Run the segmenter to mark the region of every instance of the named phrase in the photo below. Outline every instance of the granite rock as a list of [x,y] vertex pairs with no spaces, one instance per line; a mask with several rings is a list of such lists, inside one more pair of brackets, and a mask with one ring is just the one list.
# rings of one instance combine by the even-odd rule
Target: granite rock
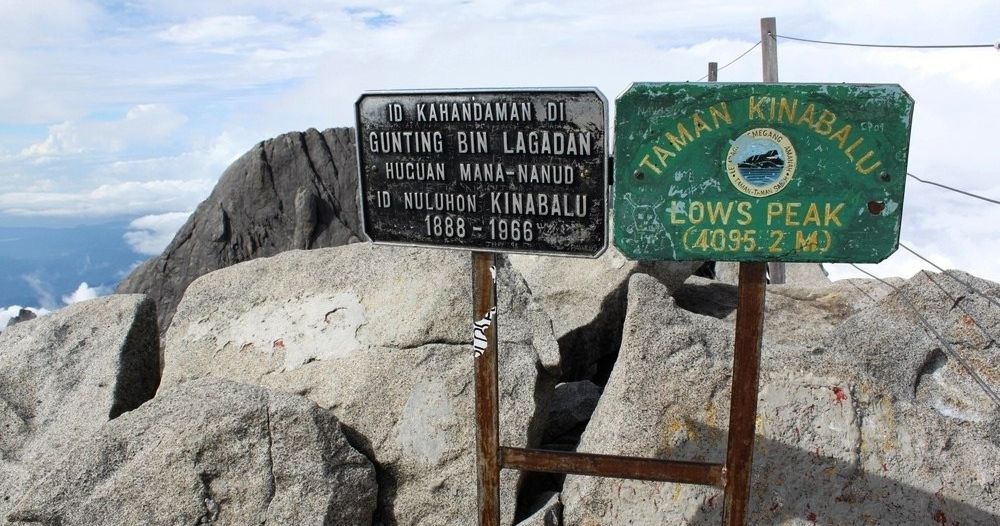
[[563,381],[595,380],[603,384],[603,378],[595,378],[598,370],[613,362],[621,337],[621,329],[625,314],[627,281],[632,274],[639,272],[655,276],[671,291],[678,287],[700,266],[700,262],[641,262],[628,260],[612,246],[596,259],[517,255],[508,256],[511,264],[523,275],[529,286],[533,298],[549,316],[562,353]]
[[44,471],[49,463],[65,455],[78,440],[95,432],[106,422],[134,409],[153,397],[159,383],[158,341],[155,305],[142,295],[112,295],[72,305],[42,317],[10,326],[0,336],[0,521],[31,479]]
[[12,524],[40,524],[53,526],[172,525],[176,524],[371,525],[377,491],[372,463],[351,447],[332,413],[299,396],[270,392],[266,389],[217,380],[199,380],[169,390],[143,406],[108,423],[92,436],[78,440],[52,469],[36,480],[8,517]]
[[[380,491],[377,519],[385,524],[458,525],[475,523],[474,418],[473,410],[471,260],[466,252],[376,247],[368,244],[354,244],[330,249],[291,252],[230,267],[201,278],[189,287],[166,338],[164,385],[172,385],[207,376],[231,379],[302,394],[333,411],[344,425],[352,442],[376,464]],[[559,369],[559,353],[548,316],[533,303],[522,277],[501,259],[497,273],[498,285],[501,441],[506,445],[527,446],[540,442],[539,420],[544,418]],[[520,474],[505,470],[502,484],[505,524],[512,522]]]
[[[750,511],[752,524],[1000,524],[1000,501],[993,487],[1000,476],[1000,445],[996,439],[1000,412],[951,359],[935,359],[939,345],[908,308],[910,302],[995,385],[998,344],[974,330],[968,316],[996,326],[1000,312],[987,309],[988,301],[968,295],[961,301],[972,315],[958,311],[932,281],[937,280],[953,296],[961,290],[941,275],[917,275],[898,289],[860,286],[870,298],[851,296],[852,283],[836,283],[805,294],[774,286],[766,299],[768,323],[800,326],[770,340],[765,326]],[[725,457],[734,327],[730,316],[708,316],[684,310],[655,279],[637,274],[630,282],[629,307],[618,361],[577,450],[585,452],[722,463]],[[690,485],[568,476],[562,491],[565,524],[719,524],[723,494],[718,489]],[[963,276],[994,297],[1000,295],[997,285]],[[825,324],[812,323],[822,310],[831,314]]]

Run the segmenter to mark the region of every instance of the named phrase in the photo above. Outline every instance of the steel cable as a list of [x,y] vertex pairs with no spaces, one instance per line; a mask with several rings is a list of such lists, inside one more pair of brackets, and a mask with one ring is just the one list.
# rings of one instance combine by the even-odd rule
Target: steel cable
[[852,263],[850,265],[863,273],[901,293],[906,303],[918,318],[922,324],[943,346],[949,355],[958,361],[962,367],[995,403],[1000,408],[1000,397],[982,378],[937,330],[931,325],[927,319],[916,307],[902,288],[893,285],[863,269]]
[[928,180],[923,179],[911,173],[907,172],[907,176],[908,176],[918,181],[923,183],[940,187],[955,192],[995,204],[1000,204],[1000,201],[982,196],[969,192],[951,187],[943,184]]
[[[721,71],[743,58],[761,44],[761,42],[759,39],[755,44],[731,61],[723,66],[719,67],[717,71]],[[708,78],[708,73],[697,80],[697,83]]]
[[957,282],[967,287],[970,291],[983,297],[995,306],[1000,308],[1000,303],[998,300],[974,287],[970,283],[955,276],[949,272],[920,254],[905,244],[900,241],[899,245],[906,250],[920,259],[929,264],[942,273]]
[[796,41],[828,45],[875,48],[893,48],[916,49],[951,49],[974,48],[992,48],[1000,50],[1000,42],[989,44],[964,44],[942,45],[917,45],[883,44],[853,43],[845,42],[817,40],[769,33],[767,34],[773,38],[779,38]]

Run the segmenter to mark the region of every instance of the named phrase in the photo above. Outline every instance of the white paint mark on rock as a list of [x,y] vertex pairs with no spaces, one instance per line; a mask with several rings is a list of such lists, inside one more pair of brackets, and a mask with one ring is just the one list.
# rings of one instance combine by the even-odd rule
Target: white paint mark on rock
[[199,338],[212,335],[220,348],[230,343],[249,349],[269,354],[283,360],[286,370],[293,370],[309,362],[348,356],[360,350],[362,346],[357,336],[358,329],[367,322],[365,311],[358,295],[353,293],[338,293],[332,297],[324,296],[303,297],[281,303],[269,302],[254,305],[234,319],[220,332],[208,334],[209,323],[189,325],[189,337]]
[[932,408],[943,416],[965,422],[987,422],[990,418],[990,400],[984,396],[982,392],[970,387],[970,382],[965,379],[964,372],[954,371],[949,362],[930,374],[931,383],[925,388],[930,391],[928,398]]

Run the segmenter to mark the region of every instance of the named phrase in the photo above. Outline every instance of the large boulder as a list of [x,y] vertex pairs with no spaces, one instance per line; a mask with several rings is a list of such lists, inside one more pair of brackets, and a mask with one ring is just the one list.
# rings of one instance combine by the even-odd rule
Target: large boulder
[[[999,409],[960,368],[909,309],[910,302],[995,386],[1000,349],[995,341],[974,329],[972,319],[994,328],[1000,321],[1000,311],[944,276],[917,275],[898,290],[854,280],[812,290],[776,287],[768,294],[749,522],[753,524],[1000,524],[1000,498],[993,487],[1000,476]],[[679,307],[654,278],[636,274],[630,283],[628,312],[619,359],[580,444],[578,451],[694,461],[725,462],[733,334],[732,314],[720,308],[719,289],[714,288],[715,300],[700,305],[716,315],[695,314]],[[569,476],[563,487],[564,523],[578,525],[621,524],[719,524],[723,492],[713,487]],[[1000,290],[995,284],[963,276],[995,298]],[[776,324],[797,325],[795,330],[777,331]],[[958,303],[969,312],[951,309]]]
[[641,262],[628,260],[612,246],[596,259],[519,255],[508,255],[510,263],[525,277],[534,299],[549,316],[562,353],[563,381],[594,380],[602,384],[607,377],[601,373],[610,369],[619,345],[625,313],[627,281],[636,271],[655,276],[671,291],[679,286],[700,266],[701,262]]
[[137,292],[146,294],[154,299],[158,307],[161,331],[165,331],[185,290],[192,281],[209,272],[255,258],[271,256],[287,250],[338,246],[363,239],[357,202],[356,154],[353,130],[348,127],[322,131],[291,132],[259,143],[226,169],[210,196],[199,205],[162,254],[143,263],[118,285],[117,293]]
[[[875,383],[895,398],[905,400],[916,400],[954,421],[988,422],[997,420],[1000,408],[966,371],[962,361],[976,371],[993,390],[1000,390],[1000,355],[997,329],[1000,325],[1000,310],[995,303],[1000,296],[1000,286],[959,271],[937,274],[922,271],[860,315],[849,318],[822,342],[825,349],[851,351],[833,354],[830,358],[865,371]],[[966,284],[988,295],[993,303],[970,289]],[[947,346],[935,337],[935,332],[948,341]]]
[[155,306],[152,301],[140,295],[113,295],[75,304],[45,316],[8,327],[0,336],[0,523],[29,480],[43,471],[50,461],[64,456],[77,441],[97,431],[101,425],[154,397],[159,381],[158,339]]
[[12,524],[39,524],[53,526],[89,526],[203,524],[255,525],[371,525],[377,491],[372,463],[350,446],[332,413],[299,396],[271,392],[261,388],[215,380],[201,380],[172,389],[147,404],[103,426],[94,436],[79,439],[46,476],[38,478],[8,516]]
[[[784,349],[794,354],[807,343],[813,344],[812,351],[822,352],[822,335],[828,334],[855,314],[868,308],[893,291],[892,287],[906,283],[902,279],[892,278],[883,283],[868,279],[841,280],[831,285],[814,287],[791,284],[779,285],[768,285],[764,322],[764,339],[766,348],[775,350]],[[673,293],[677,305],[688,311],[725,320],[731,324],[735,324],[738,293],[738,286],[693,276]]]
[[[302,394],[336,413],[353,443],[375,462],[380,490],[377,520],[385,524],[456,525],[475,524],[476,494],[474,462],[474,398],[472,340],[471,259],[465,252],[375,247],[368,244],[354,244],[331,249],[291,252],[230,267],[197,280],[188,289],[166,337],[164,385],[175,385],[205,376],[233,379]],[[559,355],[549,319],[532,301],[521,277],[498,258],[501,441],[504,445],[521,446],[538,444],[537,421],[547,413],[547,401],[559,372]],[[513,520],[519,474],[505,470],[502,481],[505,524]]]

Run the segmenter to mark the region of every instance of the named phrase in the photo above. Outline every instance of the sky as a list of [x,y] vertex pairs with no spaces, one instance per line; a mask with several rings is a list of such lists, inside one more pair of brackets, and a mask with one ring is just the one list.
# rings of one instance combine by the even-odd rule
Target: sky
[[[1,1],[0,74],[0,225],[71,225],[127,218],[132,224],[122,240],[143,256],[159,253],[196,205],[207,196],[227,165],[259,141],[290,131],[352,125],[354,100],[365,90],[393,89],[597,86],[611,101],[634,81],[692,81],[704,77],[709,60],[725,64],[758,42],[760,17],[776,16],[778,35],[863,43],[936,44],[996,43],[1000,38],[1000,1],[930,1],[633,2],[629,1],[518,2],[499,0],[434,1],[175,1]],[[916,101],[908,170],[918,176],[1000,199],[996,144],[1000,134],[1000,51],[995,49],[915,50],[826,46],[781,39],[778,43],[779,79],[784,82],[899,83]],[[909,180],[907,184],[902,241],[939,264],[1000,281],[1000,207]],[[928,266],[902,250],[884,263],[864,267],[879,276],[909,276]],[[719,73],[720,81],[760,81],[760,48]],[[862,275],[848,266],[829,266],[833,278]]]

